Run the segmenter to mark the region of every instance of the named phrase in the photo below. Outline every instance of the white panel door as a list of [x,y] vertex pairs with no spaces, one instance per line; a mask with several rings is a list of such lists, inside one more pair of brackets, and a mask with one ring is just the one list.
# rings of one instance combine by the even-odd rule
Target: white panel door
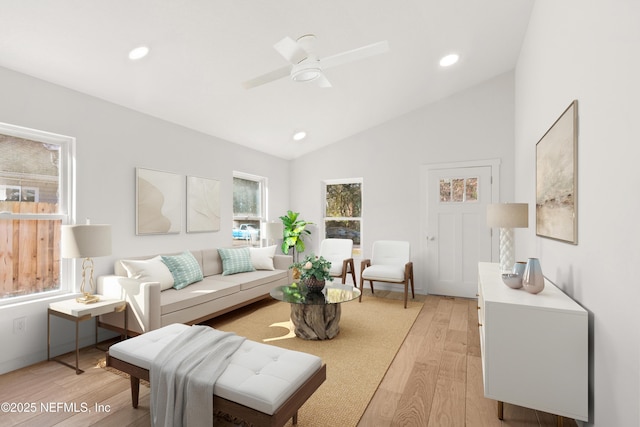
[[429,294],[475,298],[477,290],[477,266],[479,261],[491,261],[491,230],[486,224],[486,205],[492,202],[491,166],[430,169],[427,178],[427,239],[426,264]]

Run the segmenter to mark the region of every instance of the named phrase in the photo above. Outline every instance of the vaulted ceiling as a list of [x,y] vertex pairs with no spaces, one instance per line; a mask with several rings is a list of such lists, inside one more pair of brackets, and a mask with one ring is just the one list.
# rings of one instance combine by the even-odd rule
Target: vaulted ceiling
[[[0,7],[0,65],[78,91],[208,134],[287,159],[294,158],[436,101],[514,68],[534,0],[206,0],[2,0]],[[289,64],[272,46],[285,37],[295,38],[310,33],[315,35],[315,53],[322,58],[384,40],[388,41],[388,52],[324,70],[332,88],[322,88],[312,82],[299,84],[288,77],[247,90],[241,83]],[[130,50],[143,44],[151,48],[147,57],[133,62],[127,58]],[[449,68],[439,67],[440,58],[454,51],[461,59]],[[300,142],[293,141],[292,134],[299,130],[307,131],[307,138]]]

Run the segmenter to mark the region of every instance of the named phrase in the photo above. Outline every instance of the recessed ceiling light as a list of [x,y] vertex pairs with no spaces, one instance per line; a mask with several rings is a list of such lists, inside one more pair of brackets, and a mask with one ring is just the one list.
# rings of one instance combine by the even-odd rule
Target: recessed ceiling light
[[303,140],[306,136],[307,135],[305,131],[298,131],[293,134],[293,140],[298,141],[299,141]]
[[441,67],[447,67],[452,65],[459,61],[459,55],[455,54],[450,54],[448,55],[447,55],[442,58],[441,59],[439,63]]
[[144,58],[148,54],[150,49],[146,46],[140,46],[135,48],[130,51],[128,56],[130,60],[138,60]]

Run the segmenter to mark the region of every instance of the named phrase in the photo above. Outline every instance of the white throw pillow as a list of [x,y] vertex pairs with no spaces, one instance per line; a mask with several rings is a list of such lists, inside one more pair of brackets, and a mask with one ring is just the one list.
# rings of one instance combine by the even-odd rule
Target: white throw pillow
[[172,273],[162,260],[161,256],[157,256],[147,260],[122,260],[121,262],[128,274],[128,277],[149,282],[159,282],[162,290],[173,288],[174,280]]
[[275,254],[276,246],[274,245],[269,247],[259,248],[255,248],[251,247],[250,250],[251,261],[253,266],[256,270],[275,270],[273,259]]

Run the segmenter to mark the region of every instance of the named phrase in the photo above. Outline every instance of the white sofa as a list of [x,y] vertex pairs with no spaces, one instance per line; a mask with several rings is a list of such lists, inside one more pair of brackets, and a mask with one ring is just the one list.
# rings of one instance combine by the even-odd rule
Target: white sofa
[[[192,250],[181,254],[166,254],[165,257],[174,257],[190,253],[200,266],[202,279],[180,289],[173,288],[174,281],[169,270],[161,270],[166,267],[160,255],[122,259],[115,262],[113,275],[98,276],[97,287],[98,293],[107,297],[125,299],[128,304],[128,323],[127,327],[129,335],[138,335],[173,323],[196,324],[268,297],[270,290],[276,287],[290,284],[292,280],[290,267],[293,257],[286,255],[274,255],[275,247],[267,248],[244,248],[250,250],[252,263],[255,270],[223,275],[223,261],[217,249]],[[122,332],[124,328],[124,317],[120,312],[100,316],[99,326],[116,331]],[[225,273],[231,272],[225,259]],[[225,249],[222,251],[234,251],[237,249]]]

